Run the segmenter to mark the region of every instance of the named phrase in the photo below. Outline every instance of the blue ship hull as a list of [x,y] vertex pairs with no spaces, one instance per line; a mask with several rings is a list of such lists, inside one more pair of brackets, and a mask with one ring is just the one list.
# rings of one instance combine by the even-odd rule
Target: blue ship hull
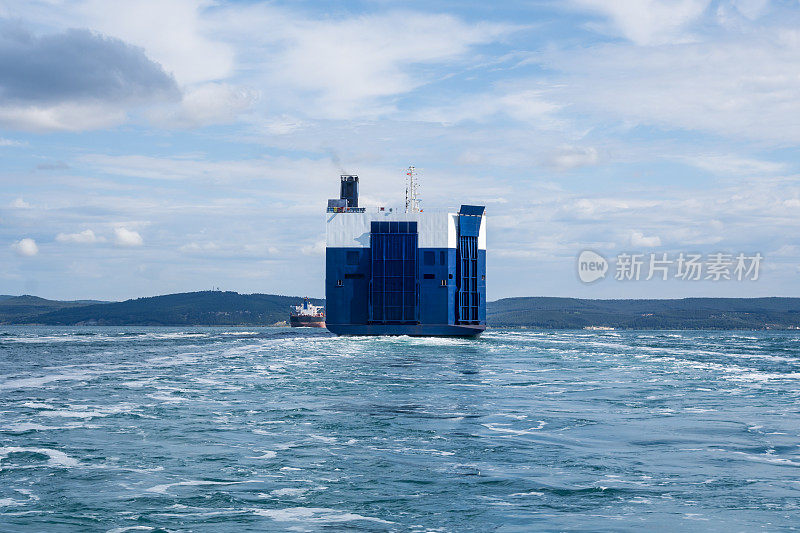
[[377,324],[356,325],[350,324],[326,324],[327,329],[336,335],[345,336],[413,336],[422,337],[426,336],[445,337],[475,337],[481,334],[485,329],[486,325],[459,325],[437,324],[421,324],[399,325]]

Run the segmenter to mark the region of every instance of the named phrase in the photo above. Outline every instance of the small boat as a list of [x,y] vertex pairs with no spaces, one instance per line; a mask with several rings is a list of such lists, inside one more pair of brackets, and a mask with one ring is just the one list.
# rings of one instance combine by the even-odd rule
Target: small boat
[[293,306],[290,315],[290,327],[308,327],[325,328],[325,314],[323,306],[314,306],[308,297],[304,297],[302,305]]

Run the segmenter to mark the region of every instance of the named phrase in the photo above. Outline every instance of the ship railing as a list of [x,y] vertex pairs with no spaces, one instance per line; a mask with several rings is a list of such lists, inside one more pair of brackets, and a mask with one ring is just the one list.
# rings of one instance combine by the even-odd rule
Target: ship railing
[[[366,212],[387,214],[392,213],[403,214],[403,208],[396,208],[381,206],[371,206],[369,207],[360,207],[356,208],[352,207],[329,207],[326,209],[328,213],[364,213]],[[419,209],[419,213],[434,213],[439,214],[443,213],[458,214],[458,208],[452,207],[438,207],[434,208]],[[413,216],[415,212],[405,214]]]
[[331,207],[327,208],[327,213],[362,213],[366,212],[366,208],[350,207]]

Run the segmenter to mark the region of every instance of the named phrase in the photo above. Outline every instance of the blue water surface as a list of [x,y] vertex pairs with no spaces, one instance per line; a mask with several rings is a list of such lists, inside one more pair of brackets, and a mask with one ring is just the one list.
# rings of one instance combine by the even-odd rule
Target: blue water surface
[[388,338],[336,338],[323,331],[274,328],[0,327],[0,531],[635,531],[771,531],[800,529],[800,335],[796,332],[622,332],[491,330],[478,339]]

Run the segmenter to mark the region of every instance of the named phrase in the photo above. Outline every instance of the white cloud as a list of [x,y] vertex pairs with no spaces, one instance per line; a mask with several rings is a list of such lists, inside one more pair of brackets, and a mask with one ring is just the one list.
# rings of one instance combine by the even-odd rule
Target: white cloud
[[800,246],[796,245],[783,245],[778,249],[769,254],[770,256],[793,257],[800,257]]
[[454,16],[403,11],[334,18],[308,18],[298,13],[262,4],[248,8],[221,10],[217,23],[244,52],[241,60],[246,69],[260,72],[260,86],[266,87],[274,102],[318,118],[344,118],[369,117],[393,111],[394,107],[388,97],[409,92],[442,75],[424,70],[430,65],[453,65],[467,60],[467,54],[474,46],[495,41],[514,30],[515,26],[490,23],[468,23]]
[[125,116],[125,110],[142,104],[174,100],[180,94],[175,80],[138,48],[120,40],[83,29],[69,29],[37,35],[28,32],[21,23],[14,25],[0,20],[2,37],[0,41],[0,91],[3,95],[0,111],[0,126],[37,131],[90,129],[119,123]]
[[278,247],[264,243],[255,243],[245,239],[252,239],[254,235],[250,234],[239,239],[228,238],[228,240],[220,243],[212,241],[197,241],[188,243],[177,248],[181,253],[201,257],[219,259],[223,258],[232,260],[243,259],[254,259],[278,256],[279,252]]
[[13,147],[24,146],[27,144],[21,142],[10,139],[0,137],[0,147]]
[[90,154],[79,158],[82,162],[94,169],[111,175],[126,176],[156,180],[205,180],[215,182],[237,181],[241,182],[257,179],[269,179],[277,174],[286,179],[296,179],[296,172],[311,171],[317,175],[322,167],[330,174],[330,165],[327,161],[317,162],[306,160],[291,160],[287,158],[246,159],[236,160],[209,161],[195,154],[183,156],[165,157],[156,157],[136,155],[125,155],[117,156],[101,154]]
[[548,99],[543,90],[512,87],[504,87],[487,93],[467,96],[453,103],[446,102],[414,112],[408,117],[414,120],[452,124],[467,121],[482,122],[500,115],[535,126],[541,129],[552,129],[563,125],[563,121],[555,117],[562,106]]
[[289,32],[283,37],[289,41],[285,51],[277,57],[276,75],[302,90],[320,95],[317,112],[324,116],[338,118],[374,112],[382,108],[378,98],[408,92],[423,84],[426,80],[420,76],[411,74],[410,67],[414,65],[454,61],[465,54],[473,45],[490,42],[509,31],[507,27],[488,24],[469,25],[454,17],[446,15],[428,15],[416,13],[394,13],[386,15],[365,16],[337,21],[298,21],[285,27]]
[[743,15],[749,19],[754,20],[761,16],[768,7],[769,3],[769,0],[732,0],[733,6]]
[[321,256],[325,254],[326,245],[325,240],[316,240],[313,244],[305,245],[301,248],[301,252],[305,255],[316,255]]
[[253,243],[246,243],[241,247],[244,253],[255,256],[273,256],[278,255],[279,251],[277,247],[271,245],[260,243],[257,244]]
[[235,64],[235,52],[230,44],[213,37],[216,31],[215,20],[211,12],[216,6],[210,0],[172,0],[165,2],[158,0],[138,0],[134,2],[123,0],[87,0],[77,4],[77,9],[69,11],[66,15],[72,24],[87,25],[96,30],[142,47],[149,56],[159,63],[183,85],[224,79],[232,74]]
[[559,220],[571,221],[576,219],[581,220],[592,220],[607,219],[618,215],[629,216],[630,212],[643,211],[658,205],[658,202],[650,199],[628,197],[626,198],[580,198],[570,202],[559,202],[560,205],[556,211]]
[[[777,27],[766,27],[745,35],[732,35],[703,42],[646,47],[623,44],[607,44],[576,50],[563,50],[544,54],[543,66],[561,73],[553,77],[551,89],[544,95],[547,99],[597,120],[610,120],[630,126],[642,124],[667,128],[710,132],[721,136],[765,140],[781,145],[800,142],[800,122],[794,119],[800,115],[800,78],[789,73],[800,71],[800,30]],[[533,79],[530,84],[541,88],[541,79]]]
[[10,203],[11,207],[19,209],[26,209],[31,207],[31,205],[22,198],[17,198],[12,202]]
[[304,121],[286,114],[284,114],[279,116],[266,119],[265,121],[262,121],[261,126],[265,132],[271,135],[286,135],[301,129],[308,124]]
[[648,45],[687,40],[689,38],[686,33],[687,28],[701,16],[710,4],[710,0],[572,0],[574,4],[605,16],[610,20],[611,26],[610,30],[640,45]]
[[63,243],[90,244],[103,241],[103,237],[98,237],[92,229],[87,229],[81,232],[68,234],[66,233],[59,233],[56,237],[56,241]]
[[12,247],[19,256],[26,257],[31,257],[37,255],[39,250],[37,245],[34,239],[28,238],[24,238],[12,244]]
[[175,109],[165,108],[155,108],[148,112],[151,122],[164,126],[182,128],[191,128],[214,124],[221,124],[234,122],[240,113],[250,108],[258,97],[258,93],[252,90],[235,87],[231,85],[222,83],[207,83],[187,89],[180,104]]
[[791,198],[783,201],[783,205],[786,207],[793,208],[800,208],[800,199],[796,198]]
[[567,146],[561,148],[557,153],[552,156],[550,163],[556,168],[564,171],[586,166],[595,165],[598,161],[598,151],[592,147],[577,147]]
[[[298,10],[267,4],[218,4],[209,0],[142,1],[104,0],[80,0],[72,4],[35,0],[13,8],[12,16],[58,28],[84,27],[142,48],[147,56],[162,66],[177,82],[185,96],[179,105],[157,105],[143,113],[160,126],[192,127],[235,121],[238,115],[252,106],[258,93],[242,87],[257,87],[269,97],[267,103],[273,112],[321,118],[346,119],[375,116],[396,110],[393,98],[448,75],[452,69],[462,70],[474,66],[474,47],[500,40],[522,26],[511,24],[468,22],[454,15],[403,11],[312,18]],[[35,130],[78,130],[113,126],[126,121],[125,113],[100,106],[82,113],[69,101],[57,107],[0,110],[0,120],[13,127]],[[507,103],[527,113],[531,102]]]
[[696,167],[718,174],[727,175],[739,175],[746,176],[781,173],[787,171],[787,165],[783,163],[741,157],[736,155],[700,155],[696,156],[687,156],[680,159]]
[[180,252],[190,254],[194,254],[198,253],[200,254],[212,252],[217,251],[220,247],[214,242],[206,242],[200,243],[196,242],[192,242],[181,246],[179,249]]
[[249,5],[218,5],[210,1],[175,0],[166,4],[158,0],[145,0],[133,3],[120,0],[85,0],[76,4],[49,7],[58,14],[53,16],[40,2],[37,8],[18,8],[18,14],[46,18],[65,27],[84,26],[143,48],[146,54],[174,76],[186,93],[183,104],[173,118],[185,123],[227,120],[252,103],[251,92],[226,86],[235,78],[250,80],[250,85],[264,88],[278,105],[291,106],[307,115],[325,118],[347,118],[373,115],[394,109],[386,97],[408,92],[442,75],[424,71],[421,67],[463,62],[474,46],[495,41],[519,27],[508,24],[466,22],[452,15],[404,11],[335,17],[309,17],[299,11],[267,4]]
[[[323,202],[328,194],[335,194],[338,177],[337,169],[328,158],[312,159],[293,159],[289,157],[274,157],[266,156],[260,159],[238,159],[208,160],[197,154],[178,155],[171,157],[157,157],[134,155],[113,156],[102,154],[88,154],[80,158],[80,162],[93,171],[112,175],[163,181],[186,180],[196,185],[201,184],[206,187],[218,184],[226,184],[223,197],[213,201],[209,199],[202,204],[206,207],[220,203],[220,208],[231,209],[230,205],[224,204],[229,194],[239,197],[237,208],[241,207],[242,202],[252,202],[259,197],[267,197],[271,202],[272,209],[284,206],[276,203],[277,200],[287,201],[291,207],[301,210],[311,201]],[[184,205],[184,198],[179,198],[170,208]],[[402,171],[398,168],[394,177],[402,180]],[[255,184],[253,190],[242,189],[249,183]],[[366,176],[370,168],[360,167]],[[235,183],[238,189],[230,189],[230,185]],[[380,179],[386,179],[385,173],[381,172]],[[373,182],[377,181],[375,174],[371,174]]]
[[95,103],[73,103],[69,102],[55,105],[28,105],[20,106],[10,105],[0,106],[0,124],[8,128],[36,132],[59,131],[77,131],[106,128],[118,125],[124,122],[127,117],[126,111],[115,104]]
[[659,236],[645,236],[642,232],[638,231],[632,231],[630,237],[630,242],[631,246],[636,247],[654,247],[661,246],[661,240]]
[[143,245],[143,240],[139,233],[134,230],[129,230],[123,227],[119,226],[114,229],[115,243],[120,246],[131,247]]

